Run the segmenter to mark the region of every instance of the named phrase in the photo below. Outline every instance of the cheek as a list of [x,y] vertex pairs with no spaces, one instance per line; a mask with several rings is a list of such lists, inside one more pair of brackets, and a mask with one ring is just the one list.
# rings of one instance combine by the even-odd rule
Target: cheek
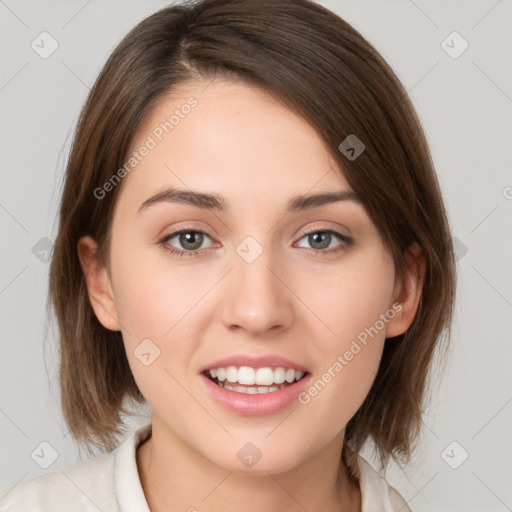
[[368,273],[365,275],[345,274],[337,280],[330,278],[329,294],[316,294],[312,298],[319,316],[328,329],[321,327],[324,334],[317,339],[319,349],[322,353],[322,361],[325,369],[343,376],[339,381],[351,382],[352,392],[360,387],[366,388],[365,382],[372,380],[378,368],[384,342],[387,322],[391,319],[389,304],[393,283],[385,276]]
[[142,244],[124,244],[120,240],[117,246],[112,246],[112,267],[116,270],[113,276],[115,296],[117,311],[124,328],[130,333],[136,333],[140,336],[163,339],[168,331],[185,315],[191,301],[205,285],[198,289],[197,277],[189,273],[184,265],[173,268],[171,262],[167,263],[163,249],[153,246],[149,252]]
[[[366,255],[355,255],[338,266],[333,266],[314,273],[306,273],[299,279],[296,289],[319,321],[319,327],[324,333],[322,337],[330,349],[342,349],[360,334],[373,326],[390,309],[394,283],[394,267],[391,258],[384,254],[377,252]],[[379,321],[377,325],[384,336],[385,330]]]
[[[168,372],[178,378],[182,378],[196,347],[196,340],[200,338],[197,331],[201,329],[199,315],[204,313],[200,299],[215,282],[210,272],[191,272],[187,265],[173,263],[167,260],[163,250],[155,247],[150,250],[135,245],[123,246],[119,236],[117,245],[112,244],[112,255],[113,280],[117,312],[123,329],[123,339],[132,372],[141,390],[148,400],[158,401],[158,386],[168,386],[174,382]],[[149,359],[155,361],[146,367],[138,356],[149,352]]]
[[[365,257],[355,258],[334,272],[332,270],[324,275],[316,275],[314,291],[309,293],[308,304],[324,325],[318,326],[323,334],[317,338],[317,349],[321,363],[315,370],[316,379],[302,397],[299,397],[299,403],[311,408],[311,415],[317,418],[319,425],[329,425],[333,435],[340,425],[345,425],[357,411],[367,396],[378,370],[385,341],[385,327],[394,316],[394,311],[390,306],[394,282],[394,267],[391,259],[378,252]],[[307,284],[304,280],[303,285],[305,290]]]
[[176,380],[182,380],[184,371],[194,350],[191,333],[185,332],[194,311],[182,290],[183,284],[174,272],[165,272],[161,266],[152,265],[142,253],[135,249],[129,252],[130,256],[119,258],[115,262],[115,275],[113,275],[117,311],[123,328],[123,341],[132,373],[142,394],[153,408],[167,407],[171,399],[174,408],[186,410],[190,405],[187,395],[181,392]]

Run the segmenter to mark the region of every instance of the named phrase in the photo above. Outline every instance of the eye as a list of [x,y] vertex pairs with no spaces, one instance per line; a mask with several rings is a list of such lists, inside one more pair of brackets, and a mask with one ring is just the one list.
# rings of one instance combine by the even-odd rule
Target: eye
[[[328,229],[318,230],[312,231],[303,236],[300,240],[306,239],[310,245],[312,250],[322,255],[337,252],[354,245],[354,241],[350,238],[336,231]],[[336,245],[336,241],[341,242]],[[300,245],[298,246],[302,247],[304,246]]]
[[[164,248],[172,254],[177,254],[183,257],[194,256],[201,252],[202,247],[205,240],[205,237],[210,238],[206,233],[200,230],[186,228],[165,236],[159,242]],[[180,245],[183,249],[175,247],[175,244]]]

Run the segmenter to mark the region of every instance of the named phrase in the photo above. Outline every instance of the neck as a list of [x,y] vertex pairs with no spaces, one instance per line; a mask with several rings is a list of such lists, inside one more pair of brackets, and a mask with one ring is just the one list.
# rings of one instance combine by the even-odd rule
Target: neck
[[140,479],[150,510],[156,512],[175,510],[222,512],[229,510],[243,510],[247,512],[296,512],[304,510],[334,512],[360,512],[361,502],[359,484],[349,474],[348,470],[341,460],[342,439],[336,438],[317,453],[291,470],[277,474],[253,475],[228,471],[212,463],[197,453],[166,429],[155,428],[158,424],[153,423],[152,436],[137,449],[137,462]]

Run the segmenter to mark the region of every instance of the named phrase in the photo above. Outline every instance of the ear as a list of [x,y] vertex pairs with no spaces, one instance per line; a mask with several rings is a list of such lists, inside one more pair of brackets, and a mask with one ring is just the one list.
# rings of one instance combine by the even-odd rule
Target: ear
[[77,244],[77,250],[80,262],[86,283],[89,299],[97,318],[104,327],[110,330],[116,331],[121,329],[118,314],[116,308],[114,295],[110,277],[106,268],[98,263],[97,258],[97,244],[92,237],[88,236],[81,237]]
[[419,245],[415,243],[410,246],[405,256],[407,264],[407,268],[401,280],[396,283],[393,294],[394,300],[392,308],[397,314],[388,322],[386,328],[386,338],[394,337],[404,333],[412,323],[415,317],[421,297],[423,288],[426,265],[423,253]]

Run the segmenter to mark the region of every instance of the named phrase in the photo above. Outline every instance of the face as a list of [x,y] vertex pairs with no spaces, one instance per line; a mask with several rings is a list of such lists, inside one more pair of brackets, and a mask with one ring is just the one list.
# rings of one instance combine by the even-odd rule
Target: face
[[[377,372],[386,336],[393,336],[404,330],[407,319],[396,304],[404,295],[395,279],[394,264],[379,234],[358,198],[351,196],[349,186],[316,133],[304,120],[256,88],[217,80],[209,85],[201,82],[181,88],[162,100],[138,131],[132,150],[152,146],[124,179],[114,210],[110,255],[111,272],[89,289],[95,313],[106,328],[121,330],[130,366],[139,388],[151,406],[154,417],[173,437],[207,460],[230,471],[277,472],[293,468],[343,436],[345,425],[364,401]],[[257,367],[304,369],[304,378],[282,390],[259,394],[242,393],[222,389],[204,376],[202,370],[216,367],[219,360],[239,355],[241,363],[262,355],[271,359],[257,362]],[[172,188],[188,192],[189,200],[195,192],[215,195],[222,208],[207,208],[160,193]],[[249,441],[264,455],[254,468],[244,467],[236,453]],[[297,196],[342,192],[342,198],[336,201],[288,205]],[[177,111],[172,129],[163,124]],[[81,241],[83,254],[90,239]]]

